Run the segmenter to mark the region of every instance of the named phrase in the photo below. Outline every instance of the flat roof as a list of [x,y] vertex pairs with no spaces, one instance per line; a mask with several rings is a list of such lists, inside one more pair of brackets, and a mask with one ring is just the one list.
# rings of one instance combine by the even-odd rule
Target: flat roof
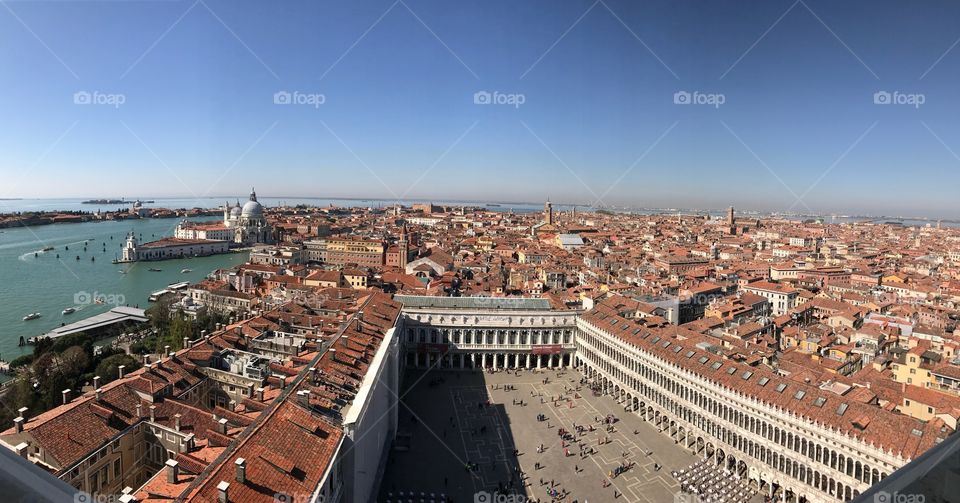
[[106,312],[86,318],[77,322],[55,328],[40,337],[47,337],[53,339],[67,335],[123,322],[130,321],[144,322],[148,321],[144,309],[135,308],[123,306],[117,306]]
[[396,295],[394,299],[403,304],[404,308],[432,308],[455,309],[491,309],[514,310],[551,310],[551,305],[548,299],[538,298],[508,297],[448,297]]

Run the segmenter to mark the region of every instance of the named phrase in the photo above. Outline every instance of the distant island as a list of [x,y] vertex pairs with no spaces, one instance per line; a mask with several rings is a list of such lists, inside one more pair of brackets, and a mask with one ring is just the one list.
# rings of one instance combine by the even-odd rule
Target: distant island
[[[90,200],[84,201],[80,204],[125,204],[132,203],[132,201],[127,201],[123,199],[94,199]],[[149,201],[139,201],[142,203],[152,203],[156,202],[151,200]]]

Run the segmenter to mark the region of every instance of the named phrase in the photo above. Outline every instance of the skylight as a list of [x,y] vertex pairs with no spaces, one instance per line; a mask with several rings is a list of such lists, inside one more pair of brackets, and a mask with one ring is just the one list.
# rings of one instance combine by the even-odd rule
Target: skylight
[[719,362],[714,362],[711,366],[714,370],[719,369],[722,365],[722,363],[718,361]]
[[824,404],[826,400],[824,397],[819,397],[814,401],[814,405],[818,407],[822,407]]
[[836,410],[836,414],[841,417],[845,412],[849,406],[848,403],[844,402],[839,405]]
[[804,390],[800,390],[795,393],[794,398],[799,400],[803,398],[804,397],[806,392]]
[[747,380],[753,375],[753,372],[751,371],[745,371],[742,375],[742,379]]
[[758,383],[760,386],[764,386],[769,382],[769,378],[767,377],[761,377]]
[[777,385],[776,390],[779,393],[781,393],[786,389],[787,385],[783,383]]

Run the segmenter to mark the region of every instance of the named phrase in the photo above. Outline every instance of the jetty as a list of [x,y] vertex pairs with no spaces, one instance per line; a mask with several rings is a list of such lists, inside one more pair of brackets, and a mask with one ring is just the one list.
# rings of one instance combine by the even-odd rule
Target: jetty
[[31,338],[27,341],[32,344],[39,338],[45,338],[56,339],[68,335],[81,332],[86,332],[91,333],[116,324],[132,322],[137,323],[147,322],[148,320],[144,309],[122,306],[118,306],[113,308],[106,312],[89,317],[74,323],[55,328],[46,334],[36,337]]

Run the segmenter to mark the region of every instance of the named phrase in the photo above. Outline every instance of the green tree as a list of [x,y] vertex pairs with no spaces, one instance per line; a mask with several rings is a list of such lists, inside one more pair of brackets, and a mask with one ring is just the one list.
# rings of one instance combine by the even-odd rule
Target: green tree
[[137,370],[140,366],[140,362],[132,356],[125,354],[116,354],[103,359],[96,367],[95,375],[100,376],[103,384],[110,382],[118,378],[118,367],[123,365],[127,373]]

